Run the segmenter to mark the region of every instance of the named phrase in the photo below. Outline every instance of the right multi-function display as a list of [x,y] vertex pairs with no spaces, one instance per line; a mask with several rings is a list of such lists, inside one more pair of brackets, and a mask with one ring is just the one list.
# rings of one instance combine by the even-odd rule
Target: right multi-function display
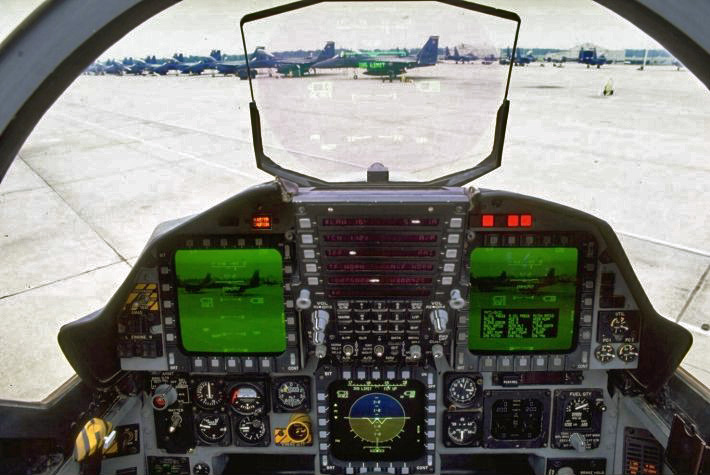
[[471,286],[469,310],[469,349],[478,352],[568,351],[574,346],[578,262],[578,249],[574,247],[528,247],[494,248],[480,247],[473,250],[470,255],[470,270]]

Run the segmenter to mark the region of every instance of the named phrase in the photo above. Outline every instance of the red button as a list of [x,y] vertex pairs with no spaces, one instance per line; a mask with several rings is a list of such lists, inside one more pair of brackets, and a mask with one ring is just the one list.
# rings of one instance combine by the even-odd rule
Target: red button
[[166,404],[166,400],[165,399],[162,395],[158,395],[153,398],[153,406],[158,409],[160,409],[164,408]]

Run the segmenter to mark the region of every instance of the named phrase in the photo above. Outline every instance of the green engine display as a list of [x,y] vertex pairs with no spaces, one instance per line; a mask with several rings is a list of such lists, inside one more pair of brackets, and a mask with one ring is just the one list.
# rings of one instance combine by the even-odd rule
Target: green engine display
[[470,268],[471,286],[469,312],[469,350],[494,352],[559,351],[569,350],[574,346],[575,313],[577,289],[578,249],[570,247],[520,248],[489,248],[481,247],[473,250],[470,256]]
[[177,284],[178,316],[181,341],[184,349],[189,352],[214,353],[282,353],[286,348],[282,256],[277,249],[242,249],[216,250],[178,250],[175,254],[175,265]]

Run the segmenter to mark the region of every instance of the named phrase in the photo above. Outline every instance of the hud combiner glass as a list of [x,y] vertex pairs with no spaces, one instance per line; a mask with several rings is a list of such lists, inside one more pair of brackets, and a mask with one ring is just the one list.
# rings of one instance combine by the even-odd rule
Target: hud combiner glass
[[[501,51],[515,52],[520,21],[516,14],[465,1],[392,1],[367,2],[335,1],[303,1],[249,14],[240,21],[247,73],[250,85],[252,132],[258,168],[303,186],[362,186],[367,168],[376,161],[388,168],[391,181],[386,186],[460,186],[500,166],[508,107],[507,95],[512,64],[499,65]],[[454,51],[467,60],[442,62]]]

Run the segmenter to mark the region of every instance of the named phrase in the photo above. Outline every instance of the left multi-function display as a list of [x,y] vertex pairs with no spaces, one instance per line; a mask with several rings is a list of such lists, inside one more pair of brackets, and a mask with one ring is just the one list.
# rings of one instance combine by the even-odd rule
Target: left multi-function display
[[249,354],[256,353],[282,353],[286,347],[283,278],[283,260],[280,252],[275,249],[208,249],[193,250],[183,249],[175,252],[175,266],[177,297],[177,310],[180,338],[184,350],[188,352]]

